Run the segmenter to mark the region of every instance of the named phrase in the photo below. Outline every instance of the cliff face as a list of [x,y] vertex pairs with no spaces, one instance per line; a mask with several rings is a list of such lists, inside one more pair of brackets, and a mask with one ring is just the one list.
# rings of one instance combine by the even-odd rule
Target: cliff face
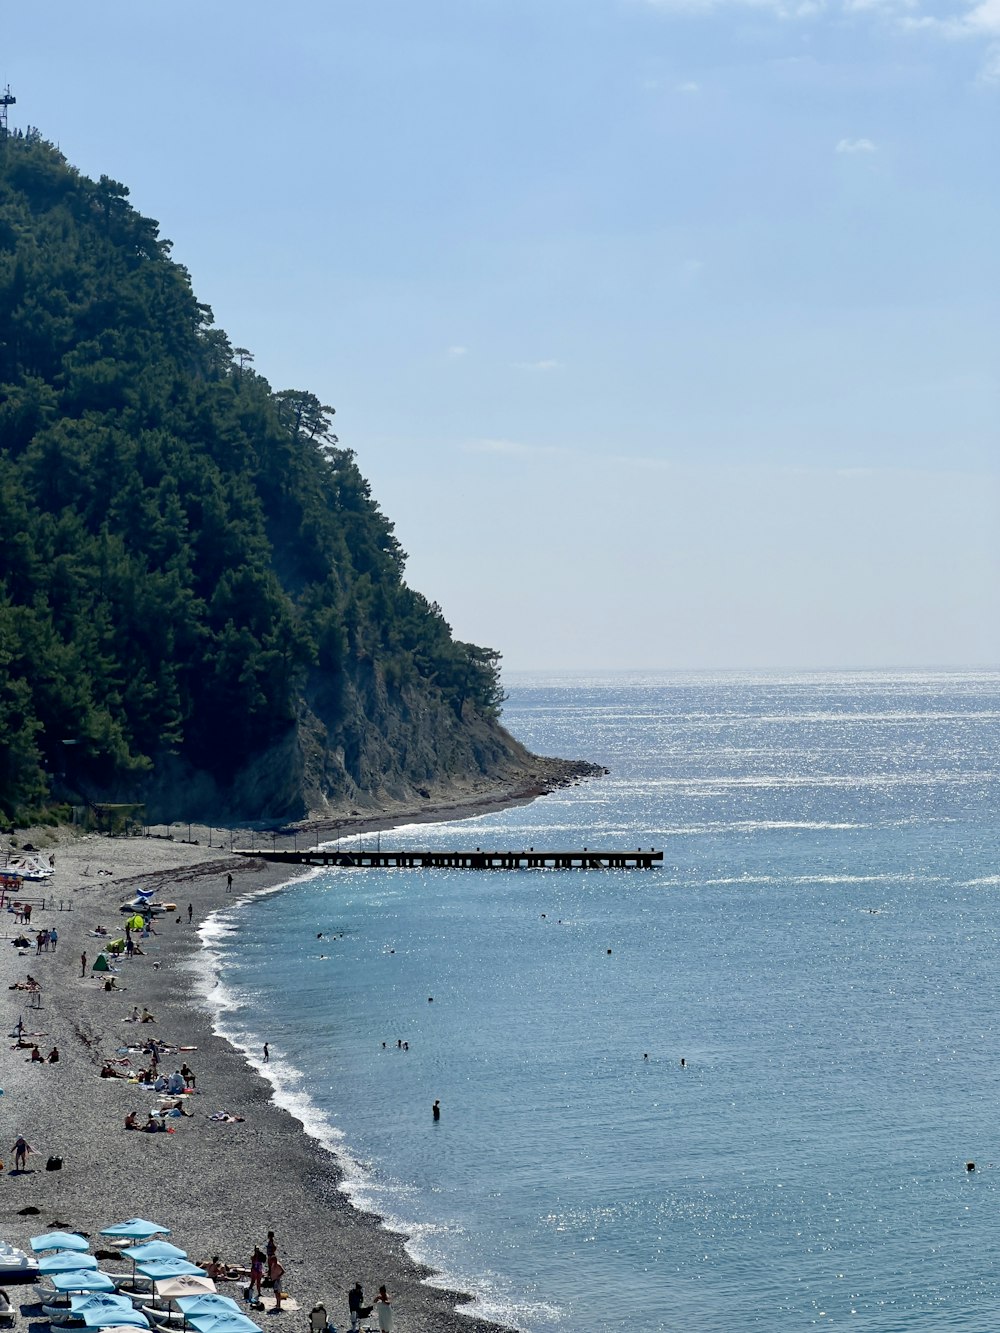
[[146,800],[156,817],[288,818],[330,805],[400,799],[458,781],[530,772],[534,761],[500,726],[499,657],[490,650],[454,640],[439,608],[406,586],[405,557],[353,458],[331,432],[332,409],[306,390],[274,391],[195,299],[186,270],[173,263],[155,222],[134,212],[121,183],[83,178],[37,136],[0,140],[0,732],[0,817],[19,818],[62,800]]

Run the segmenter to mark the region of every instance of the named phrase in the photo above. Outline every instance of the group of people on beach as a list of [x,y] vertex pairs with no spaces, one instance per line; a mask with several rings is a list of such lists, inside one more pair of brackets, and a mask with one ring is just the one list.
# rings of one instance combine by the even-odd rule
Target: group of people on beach
[[[130,1050],[100,1058],[100,1078],[134,1080],[156,1092],[168,1094],[171,1100],[148,1112],[145,1119],[135,1111],[129,1111],[124,1120],[125,1131],[156,1133],[170,1132],[170,1117],[192,1116],[186,1105],[188,1095],[195,1092],[195,1072],[185,1063],[170,1073],[159,1071],[160,1061],[178,1048],[145,1034]],[[252,1305],[261,1306],[262,1289],[269,1289],[274,1298],[273,1313],[280,1313],[288,1297],[284,1282],[285,1273],[273,1231],[268,1232],[264,1248],[255,1245],[250,1263],[248,1283],[243,1294]],[[347,1295],[350,1326],[357,1333],[365,1320],[375,1312],[380,1333],[392,1333],[394,1310],[385,1284],[379,1285],[377,1297],[367,1302],[361,1281],[353,1284]],[[47,1058],[32,1039],[44,1034],[25,1034],[23,1018],[11,1036],[17,1038],[17,1044],[32,1048],[29,1058],[32,1063],[55,1063],[60,1057],[55,1045]],[[207,1269],[210,1277],[247,1281],[247,1270],[220,1264],[217,1255]],[[12,1147],[15,1173],[25,1171],[28,1156],[36,1151],[21,1134]],[[38,954],[54,951],[59,937],[55,929],[40,930],[33,940]],[[143,1006],[135,1005],[122,1021],[143,1024],[156,1024],[156,1016]],[[30,975],[10,989],[28,991],[32,1001],[40,1000],[41,984]],[[89,977],[91,961],[86,950],[79,954],[80,978]],[[207,1119],[242,1121],[243,1116],[217,1111]],[[108,951],[133,954],[131,930],[126,925],[125,948]],[[109,989],[119,989],[113,976],[97,979]],[[133,1070],[131,1063],[138,1049],[144,1068]],[[323,1315],[322,1328],[328,1327],[323,1306],[315,1306],[313,1316]],[[93,933],[100,939],[110,933],[100,926]],[[262,1050],[265,1064],[270,1060],[269,1043]],[[30,905],[23,913],[24,923],[30,922]],[[440,1116],[439,1103],[433,1107],[435,1120]],[[407,1050],[409,1045],[400,1038],[399,1049]],[[188,921],[193,917],[193,906],[188,906]],[[310,1322],[313,1329],[320,1327],[314,1317]],[[227,891],[231,891],[232,875],[228,876]]]
[[278,1257],[276,1240],[273,1231],[268,1231],[265,1249],[255,1245],[250,1266],[250,1281],[246,1290],[246,1299],[251,1300],[255,1291],[257,1303],[261,1302],[261,1289],[265,1282],[272,1290],[275,1302],[274,1311],[281,1311],[284,1294],[282,1282],[285,1270]]
[[352,1333],[357,1333],[361,1319],[367,1318],[375,1309],[381,1333],[390,1333],[393,1325],[393,1314],[391,1301],[384,1284],[379,1287],[377,1295],[372,1305],[366,1305],[362,1283],[358,1280],[348,1293],[348,1309]]

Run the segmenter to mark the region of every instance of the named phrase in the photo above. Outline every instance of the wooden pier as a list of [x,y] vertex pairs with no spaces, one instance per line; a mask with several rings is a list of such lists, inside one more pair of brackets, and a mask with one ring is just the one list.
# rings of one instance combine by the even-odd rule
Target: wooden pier
[[583,849],[579,851],[548,851],[531,848],[520,851],[449,851],[322,848],[306,850],[269,850],[240,848],[235,850],[237,854],[257,857],[270,862],[347,868],[422,869],[458,868],[478,870],[556,869],[594,870],[651,869],[663,862],[663,852],[654,850],[615,851]]

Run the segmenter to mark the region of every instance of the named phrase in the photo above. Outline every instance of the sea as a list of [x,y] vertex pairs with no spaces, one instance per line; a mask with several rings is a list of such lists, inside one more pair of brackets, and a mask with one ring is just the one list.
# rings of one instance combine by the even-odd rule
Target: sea
[[[761,1329],[996,1330],[1000,1314],[1000,671],[520,675],[509,679],[504,724],[536,753],[590,759],[611,771],[517,808],[455,823],[407,826],[378,836],[382,847],[663,849],[663,867],[649,871],[324,870],[221,911],[203,929],[217,1026],[259,1066],[267,1040],[275,1097],[340,1158],[353,1203],[383,1216],[445,1283],[476,1295],[470,1311],[532,1333]],[[371,1287],[385,1275],[342,1273]]]

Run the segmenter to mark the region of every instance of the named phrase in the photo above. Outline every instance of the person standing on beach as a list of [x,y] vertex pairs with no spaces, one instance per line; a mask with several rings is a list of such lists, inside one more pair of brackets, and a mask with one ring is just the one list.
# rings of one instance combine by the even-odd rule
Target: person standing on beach
[[193,913],[193,904],[189,902],[187,910],[188,915],[188,919],[189,925],[192,921]]
[[27,1142],[24,1137],[19,1135],[16,1140],[11,1151],[14,1153],[15,1171],[26,1171],[26,1159],[27,1155],[35,1151]]
[[391,1333],[393,1322],[393,1314],[390,1299],[384,1284],[379,1287],[379,1291],[375,1302],[380,1333]]
[[269,1045],[266,1041],[263,1046],[263,1062],[268,1064],[269,1060]]
[[86,952],[82,952],[80,959],[81,967],[80,976],[84,977],[86,973],[87,961],[87,956]]
[[264,1274],[265,1255],[259,1246],[255,1246],[250,1267],[250,1279],[247,1291],[248,1295],[255,1290],[258,1303],[261,1297],[261,1286]]
[[275,1252],[269,1259],[268,1268],[268,1276],[272,1286],[275,1300],[274,1311],[280,1311],[283,1297],[282,1281],[284,1270]]
[[233,880],[232,874],[228,872],[227,877],[227,892],[231,892],[232,888]]
[[[364,1293],[362,1283],[358,1280],[348,1292],[348,1302],[351,1332],[356,1333],[360,1319],[364,1317],[361,1312],[364,1308]],[[369,1308],[366,1313],[371,1313]]]

